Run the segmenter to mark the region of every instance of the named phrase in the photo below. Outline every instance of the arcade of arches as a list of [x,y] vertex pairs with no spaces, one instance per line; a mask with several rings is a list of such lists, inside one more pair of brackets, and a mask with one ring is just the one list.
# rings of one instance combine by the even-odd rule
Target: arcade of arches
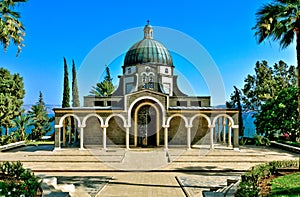
[[[104,97],[84,96],[84,107],[60,108],[53,109],[55,113],[55,148],[58,149],[71,146],[77,146],[81,149],[91,146],[100,146],[104,148],[115,146],[124,147],[128,149],[134,147],[163,147],[166,149],[173,146],[183,146],[189,148],[195,147],[201,145],[209,145],[212,150],[215,145],[220,143],[234,148],[238,148],[238,111],[234,109],[214,108],[210,106],[210,96],[189,96],[183,93],[179,88],[177,84],[177,76],[173,74],[175,67],[171,56],[168,50],[159,42],[153,39],[153,29],[151,25],[147,24],[144,29],[144,38],[133,45],[128,51],[125,56],[124,63],[122,67],[123,73],[119,78],[119,86],[111,96]],[[74,126],[68,127],[66,122],[75,122]]]

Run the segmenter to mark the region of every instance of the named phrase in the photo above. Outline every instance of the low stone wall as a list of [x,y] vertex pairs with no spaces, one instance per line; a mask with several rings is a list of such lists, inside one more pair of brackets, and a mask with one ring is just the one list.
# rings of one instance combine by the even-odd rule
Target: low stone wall
[[11,143],[6,145],[0,146],[0,151],[4,151],[8,150],[22,146],[25,146],[25,141],[18,141],[20,142]]
[[297,153],[300,153],[300,148],[298,147],[293,146],[277,142],[273,141],[271,141],[271,145],[282,149]]

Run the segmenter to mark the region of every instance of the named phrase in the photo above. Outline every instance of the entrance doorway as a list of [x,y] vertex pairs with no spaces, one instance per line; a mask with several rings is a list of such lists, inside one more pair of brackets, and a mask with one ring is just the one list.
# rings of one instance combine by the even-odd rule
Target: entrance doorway
[[137,146],[140,147],[154,147],[158,145],[157,142],[157,135],[158,115],[156,109],[150,105],[144,105],[139,108],[138,107],[137,116],[137,128],[136,126],[137,132]]

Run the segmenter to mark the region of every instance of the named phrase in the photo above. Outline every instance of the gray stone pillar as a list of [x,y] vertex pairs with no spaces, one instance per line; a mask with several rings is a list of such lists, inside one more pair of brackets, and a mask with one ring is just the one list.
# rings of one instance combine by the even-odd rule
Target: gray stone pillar
[[127,126],[126,129],[126,149],[129,150],[130,149],[129,144],[129,136],[130,138],[129,133],[129,128],[131,128]]
[[234,128],[233,126],[234,132],[233,146],[234,150],[239,150],[239,129],[237,124]]
[[187,128],[187,149],[191,149],[191,128],[189,125]]
[[210,126],[210,149],[213,150],[214,148],[214,140],[213,142],[214,136],[214,132],[213,134],[214,131],[214,127],[216,126]]
[[61,127],[57,125],[55,125],[55,145],[54,150],[60,150],[61,148]]
[[165,150],[168,150],[168,127],[165,127],[164,130],[164,140]]
[[80,127],[80,150],[84,150],[83,143],[84,145],[84,127]]
[[230,125],[228,125],[228,147],[232,147],[232,142],[231,140],[232,136],[231,138],[232,129]]
[[223,117],[223,144],[226,144],[226,117]]
[[103,129],[103,149],[106,150],[107,149],[106,142],[107,134],[106,136],[106,131],[107,127],[102,127]]

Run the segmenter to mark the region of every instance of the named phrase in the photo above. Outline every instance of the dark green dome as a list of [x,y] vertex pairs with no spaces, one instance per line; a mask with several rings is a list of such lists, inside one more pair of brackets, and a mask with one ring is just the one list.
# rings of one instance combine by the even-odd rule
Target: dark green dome
[[136,43],[130,48],[126,54],[124,61],[124,66],[131,66],[139,64],[148,63],[152,63],[162,65],[173,66],[172,58],[170,54],[166,48],[159,42],[153,39],[153,30],[151,25],[147,24],[144,29],[144,39]]

